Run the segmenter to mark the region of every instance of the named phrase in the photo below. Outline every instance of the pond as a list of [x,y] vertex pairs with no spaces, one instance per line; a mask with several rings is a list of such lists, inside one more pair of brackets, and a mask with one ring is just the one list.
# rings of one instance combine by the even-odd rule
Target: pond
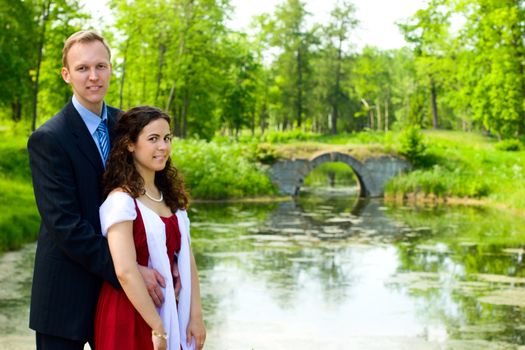
[[[525,228],[521,218],[510,213],[486,208],[453,206],[411,207],[385,203],[381,200],[358,200],[355,188],[336,188],[304,193],[294,201],[263,203],[194,203],[191,208],[193,247],[200,273],[203,304],[208,331],[207,350],[284,349],[458,349],[525,349]],[[33,334],[27,328],[28,302],[34,247],[34,243],[17,252],[4,254],[0,260],[0,348],[33,349]]]

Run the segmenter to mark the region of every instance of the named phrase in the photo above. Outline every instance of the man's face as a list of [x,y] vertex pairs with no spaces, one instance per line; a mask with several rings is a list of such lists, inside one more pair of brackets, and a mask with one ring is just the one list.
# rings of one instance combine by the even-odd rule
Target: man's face
[[67,56],[68,67],[63,67],[61,73],[64,81],[72,86],[73,92],[80,103],[94,113],[100,116],[104,97],[108,89],[112,68],[110,61],[109,54],[103,44],[99,40],[85,43],[75,43],[70,49]]

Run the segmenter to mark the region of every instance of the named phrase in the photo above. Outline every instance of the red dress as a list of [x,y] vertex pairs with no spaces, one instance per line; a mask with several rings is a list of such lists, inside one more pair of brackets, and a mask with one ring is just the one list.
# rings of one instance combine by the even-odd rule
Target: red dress
[[[95,319],[95,350],[113,350],[117,349],[136,350],[146,350],[153,349],[151,338],[151,329],[133,306],[122,289],[115,289],[109,282],[104,282],[99,297]],[[133,223],[133,234],[138,264],[147,266],[149,255],[145,229],[141,213],[135,202],[137,216]],[[171,265],[173,264],[174,254],[180,250],[181,241],[177,218],[175,214],[169,217],[160,217],[166,226],[166,238],[167,252]]]

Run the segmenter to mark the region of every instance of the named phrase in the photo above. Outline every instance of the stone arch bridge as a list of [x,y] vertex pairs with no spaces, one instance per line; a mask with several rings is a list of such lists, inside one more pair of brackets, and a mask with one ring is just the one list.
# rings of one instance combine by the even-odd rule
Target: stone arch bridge
[[372,157],[361,161],[348,154],[337,152],[327,152],[315,156],[310,159],[304,159],[282,160],[274,163],[270,171],[270,175],[272,180],[279,188],[282,194],[294,195],[298,194],[306,176],[314,169],[322,163],[331,162],[341,162],[346,164],[352,168],[355,173],[359,183],[361,197],[379,197],[383,196],[385,183],[391,178],[399,174],[410,170],[411,166],[407,161],[401,158],[393,156],[386,156]]

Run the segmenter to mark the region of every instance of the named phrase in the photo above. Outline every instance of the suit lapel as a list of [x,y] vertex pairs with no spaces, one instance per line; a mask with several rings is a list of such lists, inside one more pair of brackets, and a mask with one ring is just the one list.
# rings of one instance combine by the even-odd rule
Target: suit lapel
[[72,132],[76,139],[78,148],[96,169],[98,173],[102,174],[104,170],[101,157],[97,147],[95,144],[93,139],[80,115],[71,102],[69,102],[64,108],[64,113],[69,124],[71,132]]

